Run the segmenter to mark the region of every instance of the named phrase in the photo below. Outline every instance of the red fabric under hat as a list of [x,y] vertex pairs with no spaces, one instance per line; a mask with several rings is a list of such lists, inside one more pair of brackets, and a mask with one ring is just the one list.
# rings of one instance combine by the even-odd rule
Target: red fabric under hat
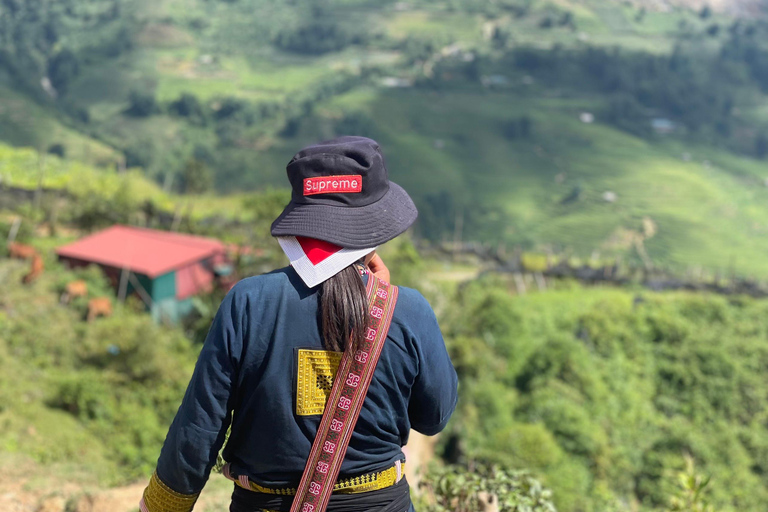
[[315,266],[334,254],[338,253],[343,248],[329,242],[306,237],[296,237],[296,238],[310,262]]
[[328,242],[308,237],[298,237],[289,236],[285,237],[277,237],[279,244],[289,259],[292,266],[308,287],[312,288],[333,276],[345,268],[374,251],[376,247],[361,249],[347,249]]

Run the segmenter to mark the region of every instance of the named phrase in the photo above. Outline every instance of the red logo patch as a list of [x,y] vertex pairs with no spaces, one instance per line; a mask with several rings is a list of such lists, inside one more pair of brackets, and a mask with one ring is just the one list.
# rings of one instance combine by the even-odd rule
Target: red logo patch
[[358,193],[362,191],[362,179],[361,175],[339,175],[337,176],[327,176],[308,178],[304,179],[304,184],[303,195],[307,196],[319,194],[340,193]]

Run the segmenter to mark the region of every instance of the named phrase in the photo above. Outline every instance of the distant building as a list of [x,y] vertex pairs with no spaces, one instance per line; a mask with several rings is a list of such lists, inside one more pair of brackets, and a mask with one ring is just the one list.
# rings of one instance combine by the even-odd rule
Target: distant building
[[393,88],[407,88],[413,86],[413,80],[405,78],[395,77],[389,76],[381,79],[381,83],[384,87]]
[[143,300],[154,319],[175,322],[192,310],[191,298],[198,293],[210,291],[219,283],[219,277],[230,274],[232,269],[223,243],[215,239],[156,230],[117,225],[56,249],[59,259],[71,268],[94,264],[99,265],[110,279],[120,299],[134,293]]
[[492,75],[485,75],[481,77],[481,82],[483,86],[488,87],[504,87],[509,85],[509,79],[506,75],[494,74]]
[[668,119],[664,118],[655,118],[651,121],[651,125],[655,132],[661,134],[669,134],[675,130],[675,126],[674,122]]

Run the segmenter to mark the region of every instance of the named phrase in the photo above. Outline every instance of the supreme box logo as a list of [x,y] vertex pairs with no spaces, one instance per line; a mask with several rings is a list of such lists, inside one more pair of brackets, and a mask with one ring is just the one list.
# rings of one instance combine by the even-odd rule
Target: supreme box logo
[[341,175],[337,176],[327,176],[308,178],[304,179],[304,196],[333,193],[359,193],[362,189],[362,179],[361,175]]

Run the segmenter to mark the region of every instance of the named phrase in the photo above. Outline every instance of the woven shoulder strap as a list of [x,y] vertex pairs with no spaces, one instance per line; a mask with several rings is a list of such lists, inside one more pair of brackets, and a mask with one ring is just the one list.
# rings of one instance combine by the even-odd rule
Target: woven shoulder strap
[[370,274],[367,287],[368,304],[371,323],[361,346],[354,350],[350,348],[344,353],[333,385],[296,495],[290,512],[324,512],[326,508],[341,467],[353,431],[358,418],[389,329],[398,294],[398,289]]

